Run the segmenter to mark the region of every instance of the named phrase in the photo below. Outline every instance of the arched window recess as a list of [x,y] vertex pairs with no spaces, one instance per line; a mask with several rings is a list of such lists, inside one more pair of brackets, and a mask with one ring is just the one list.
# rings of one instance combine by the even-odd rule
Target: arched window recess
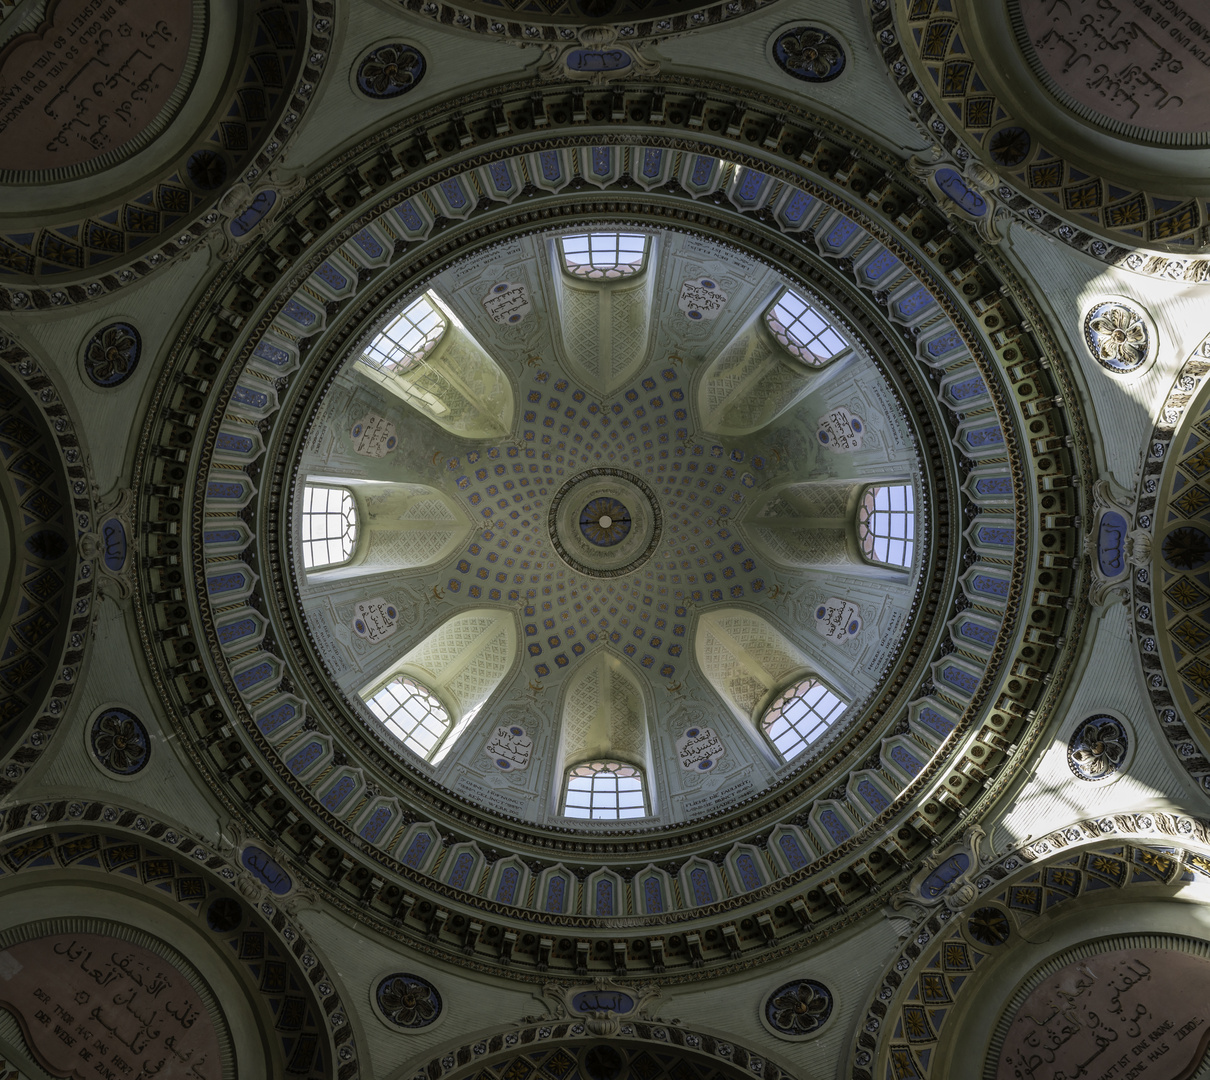
[[304,569],[308,570],[330,568],[349,563],[353,559],[358,539],[358,514],[352,492],[346,487],[324,484],[306,484],[303,490],[301,522],[301,537]]
[[557,242],[561,265],[566,273],[576,278],[605,282],[618,281],[641,274],[646,264],[650,240],[646,234],[608,231],[593,231],[562,236]]
[[767,427],[809,393],[819,389],[825,379],[833,379],[846,367],[845,360],[858,354],[844,331],[820,304],[784,286],[765,305],[755,310],[741,329],[711,361],[698,385],[698,404],[706,429],[720,435],[747,436]]
[[504,437],[511,432],[514,406],[511,384],[497,364],[471,336],[452,311],[431,289],[382,321],[363,346],[356,367],[367,378],[392,392],[452,434],[470,438]]
[[869,562],[910,569],[912,565],[915,545],[916,523],[914,488],[908,483],[870,485],[863,492],[857,515],[857,532],[862,554]]
[[640,818],[648,814],[643,770],[633,765],[618,761],[594,760],[577,763],[567,770],[561,811],[564,817],[584,819],[609,820]]
[[[847,704],[838,692],[824,680],[806,654],[763,616],[743,608],[725,608],[700,615],[693,643],[699,668],[769,762],[779,765],[800,754],[840,716]],[[801,688],[800,698],[819,715],[814,722],[793,700],[797,688]],[[786,719],[776,723],[785,712]]]
[[386,729],[420,757],[429,760],[449,734],[453,726],[449,709],[431,689],[417,679],[401,675],[393,677],[365,701],[370,711]]
[[352,577],[389,570],[407,570],[438,564],[459,548],[474,526],[458,501],[426,485],[345,477],[311,476],[307,477],[302,488],[299,520],[303,567],[309,581]]
[[657,255],[655,238],[639,233],[595,231],[552,238],[550,250],[563,351],[569,369],[592,390],[605,396],[630,381],[648,360],[654,297],[654,277],[650,272]]
[[460,738],[513,665],[517,638],[514,616],[503,610],[474,609],[452,616],[376,679],[362,688],[360,695],[370,717],[388,733],[424,760],[437,765],[458,745]]
[[901,583],[912,569],[916,524],[915,490],[912,483],[899,478],[870,484],[846,480],[805,481],[787,484],[775,489],[743,515],[741,522],[751,541],[774,562],[791,568],[836,571]]
[[648,772],[650,751],[643,692],[621,659],[603,651],[585,661],[570,681],[563,701],[560,752],[562,789],[558,792],[559,813],[569,817],[592,818],[642,817],[651,812],[652,801],[645,779]]
[[765,313],[765,321],[770,331],[787,352],[809,366],[819,368],[831,363],[851,351],[851,345],[819,307],[792,289],[785,288]]
[[791,761],[821,739],[846,710],[847,703],[814,674],[803,678],[796,679],[779,692],[763,710],[759,722],[759,728],[785,762]]

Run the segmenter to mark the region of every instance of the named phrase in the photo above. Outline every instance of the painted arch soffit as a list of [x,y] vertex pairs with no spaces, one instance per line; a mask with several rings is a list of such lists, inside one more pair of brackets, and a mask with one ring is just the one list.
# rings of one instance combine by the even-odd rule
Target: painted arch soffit
[[[0,177],[9,190],[0,218],[0,309],[16,311],[63,307],[109,296],[186,255],[231,218],[266,213],[260,195],[310,103],[329,56],[333,26],[331,2],[285,3],[280,0],[247,0],[217,7],[205,0],[176,0],[162,9],[140,0],[108,27],[106,16],[87,21],[76,42],[68,41],[49,68],[82,75],[89,64],[106,64],[106,50],[132,50],[133,85],[111,75],[82,97],[75,92],[48,102],[63,78],[33,84],[31,105],[42,118],[55,114],[64,127],[47,147],[32,141],[48,121],[24,133],[19,116],[3,135],[6,151]],[[0,73],[17,85],[36,34],[52,34],[54,27],[36,24],[0,47]],[[182,53],[180,82],[155,116],[140,115],[157,93],[167,92],[174,51]],[[107,130],[138,130],[127,144],[113,146]],[[54,7],[56,19],[84,6],[73,0]],[[121,178],[121,198],[105,183],[107,175]],[[46,205],[48,185],[59,193],[55,204]],[[55,165],[60,154],[72,156],[73,164]],[[123,86],[135,85],[134,96],[123,99]],[[108,169],[104,176],[87,175],[95,166]]]
[[674,0],[558,0],[540,5],[520,0],[381,0],[387,6],[399,8],[456,29],[518,43],[544,44],[580,40],[586,45],[613,42],[646,42],[719,26],[768,8],[778,0],[725,0],[708,3]]
[[[1059,6],[1020,0],[1007,10],[952,0],[868,0],[871,25],[892,78],[922,132],[934,143],[938,156],[997,206],[1005,207],[1027,225],[1101,261],[1137,273],[1198,283],[1210,275],[1210,262],[1203,257],[1207,209],[1199,177],[1204,173],[1204,110],[1197,105],[1205,83],[1204,44],[1194,29],[1184,39],[1170,26],[1165,30],[1166,9],[1152,5],[1122,8],[1089,0]],[[1051,69],[1065,85],[1129,119],[1098,124],[1088,107],[1067,108],[1043,84],[1056,85]],[[1176,78],[1192,80],[1185,94],[1193,109],[1169,137],[1162,130],[1183,107],[1180,94],[1166,88]],[[1152,190],[1140,176],[1182,177],[1166,190]],[[1164,137],[1174,145],[1144,147],[1141,138]],[[1140,115],[1152,125],[1141,135]]]
[[[74,417],[48,368],[8,333],[0,332],[0,393],[3,397],[0,455],[5,467],[3,514],[15,533],[4,542],[13,556],[0,589],[6,633],[2,653],[3,702],[0,706],[0,790],[11,791],[50,745],[67,714],[82,669],[102,594],[117,602],[131,594],[130,518],[115,507],[127,504],[121,496],[99,499],[84,446],[80,442]],[[105,561],[100,535],[112,521],[115,541],[108,566]]]
[[[972,830],[957,844],[938,848],[928,867],[891,899],[892,918],[900,920],[900,946],[867,999],[848,1053],[848,1069],[856,1080],[891,1074],[923,1080],[943,1074],[978,1034],[973,1014],[994,1017],[977,1045],[986,1047],[996,1016],[1012,1017],[1025,995],[1017,990],[1017,977],[996,983],[1002,962],[1024,947],[1038,949],[1037,966],[1046,971],[1047,954],[1094,956],[1103,938],[1129,950],[1174,949],[1179,953],[1204,953],[1205,944],[1170,933],[1136,933],[1138,923],[1102,920],[1089,932],[1069,931],[1066,943],[1048,951],[1048,922],[1084,912],[1094,915],[1110,905],[1167,900],[1181,890],[1210,886],[1207,822],[1180,814],[1130,812],[1079,821],[1005,850],[989,850],[979,829]],[[984,1075],[994,1076],[1004,1033],[991,1043]],[[1168,1016],[1164,1013],[1128,1037],[1150,1041],[1153,1032]],[[1123,1028],[1118,1037],[1127,1039],[1128,1013],[1110,1020]],[[1097,1045],[1091,1041],[1084,1053],[1094,1053]]]
[[[428,782],[424,772],[397,758],[387,757],[367,739],[344,729],[320,730],[318,717],[342,710],[334,703],[283,713],[287,733],[314,731],[316,770],[299,779],[287,768],[277,747],[257,725],[238,688],[240,677],[255,667],[284,695],[297,697],[300,687],[323,685],[324,675],[304,673],[317,662],[309,647],[280,655],[267,637],[259,655],[229,668],[217,639],[206,644],[207,662],[200,672],[181,671],[158,643],[145,634],[149,655],[159,656],[162,690],[172,718],[187,737],[194,759],[202,770],[227,773],[216,786],[271,783],[301,809],[307,827],[290,833],[289,844],[298,848],[298,872],[357,918],[370,920],[420,947],[492,971],[500,964],[503,946],[488,945],[488,938],[461,941],[444,930],[451,911],[470,908],[492,912],[497,925],[506,925],[515,904],[498,902],[481,894],[492,882],[474,875],[476,886],[453,885],[430,874],[436,865],[422,844],[413,862],[406,861],[423,823],[409,807],[413,785],[421,785],[441,827],[433,826],[426,843],[437,854],[442,838],[463,836],[489,846],[494,860],[502,845],[519,845],[534,879],[548,880],[560,865],[528,848],[528,827],[521,821],[486,817]],[[768,855],[761,886],[751,893],[733,892],[721,876],[702,915],[724,914],[751,902],[768,901],[789,885],[817,879],[826,866],[836,874],[829,888],[812,888],[800,914],[785,909],[785,922],[771,927],[774,942],[799,933],[806,926],[851,920],[870,888],[925,846],[930,835],[951,829],[958,809],[971,802],[976,812],[998,794],[1014,770],[1002,768],[1004,750],[1014,741],[1026,751],[1013,760],[1025,758],[1036,732],[1049,705],[1030,672],[1054,671],[1053,684],[1062,685],[1072,644],[1082,633],[1084,606],[1078,603],[1064,629],[1067,649],[1058,650],[1060,623],[1066,618],[1059,590],[1080,596],[1083,587],[1072,559],[1077,537],[1069,521],[1074,509],[1061,495],[1049,508],[1053,525],[1039,541],[1051,548],[1046,586],[1028,617],[1037,624],[1028,643],[1006,633],[992,639],[991,654],[975,649],[949,660],[950,652],[934,653],[940,634],[920,640],[934,677],[920,682],[924,667],[917,667],[910,686],[876,703],[889,723],[902,725],[905,734],[931,723],[942,753],[927,752],[914,778],[901,776],[883,807],[864,815],[851,800],[860,797],[842,785],[828,792],[826,782],[846,751],[878,773],[890,770],[878,760],[872,727],[804,777],[792,777],[792,787],[777,790],[792,795],[801,823],[800,863]],[[1076,438],[1070,450],[1063,435],[1082,428],[1070,405],[1052,406],[1057,390],[1065,403],[1079,400],[1069,390],[1066,372],[1058,361],[1042,366],[1036,357],[1061,355],[1006,264],[993,253],[980,267],[967,259],[981,245],[974,235],[945,225],[944,219],[915,204],[917,193],[909,182],[891,178],[890,161],[882,161],[870,147],[852,145],[835,128],[797,128],[769,117],[766,122],[777,130],[771,141],[782,153],[754,154],[729,145],[670,137],[663,129],[652,128],[651,150],[674,155],[719,153],[767,176],[771,193],[784,192],[783,207],[798,197],[817,200],[826,213],[838,212],[861,222],[871,240],[887,246],[918,280],[930,282],[938,312],[953,323],[955,356],[936,364],[913,361],[905,368],[901,387],[942,385],[951,366],[969,363],[984,381],[989,419],[993,417],[1005,449],[988,451],[985,436],[971,442],[969,422],[936,421],[949,427],[948,439],[960,439],[961,455],[938,447],[938,470],[961,469],[950,482],[958,486],[969,469],[968,490],[982,482],[981,461],[994,469],[998,460],[1006,461],[1008,490],[1024,492],[1024,470],[1087,473],[1086,440]],[[192,316],[173,349],[157,394],[169,393],[178,378],[214,378],[223,364],[228,369],[215,385],[216,401],[233,404],[240,397],[239,384],[260,393],[250,407],[262,409],[272,441],[279,399],[252,376],[258,370],[285,372],[280,399],[296,403],[281,412],[293,440],[302,437],[303,396],[320,390],[315,358],[341,355],[358,330],[361,315],[371,314],[393,297],[419,287],[446,267],[449,257],[473,234],[498,239],[532,230],[531,211],[540,207],[557,221],[578,224],[586,221],[582,181],[563,198],[528,188],[522,202],[468,209],[463,222],[447,218],[439,224],[417,211],[430,198],[450,198],[432,185],[475,184],[469,171],[505,159],[485,152],[458,164],[441,165],[439,170],[419,173],[423,142],[416,145],[417,172],[391,192],[379,192],[361,211],[334,224],[310,196],[299,196],[292,209],[294,220],[307,225],[305,231],[285,225],[265,237],[267,247],[249,250],[237,266],[252,281],[269,245],[281,245],[300,259],[286,289],[277,289],[261,300],[261,314],[252,320],[253,335],[238,334],[218,317],[203,325]],[[887,362],[900,362],[908,348],[918,356],[925,345],[903,309],[887,323],[858,287],[838,284],[853,274],[842,253],[834,258],[825,253],[825,237],[806,232],[795,235],[792,224],[765,207],[745,214],[742,208],[713,209],[674,190],[631,203],[625,193],[639,182],[634,170],[643,157],[632,151],[629,165],[608,182],[612,214],[646,228],[660,227],[681,213],[693,214],[697,229],[743,247],[752,234],[761,237],[761,248],[747,247],[750,257],[773,261],[790,273],[845,301],[849,315],[879,347]],[[323,334],[294,333],[297,345],[271,331],[285,363],[280,366],[274,352],[265,364],[265,337],[291,302],[302,304],[306,297],[296,292],[339,246],[380,226],[382,214],[408,208],[422,221],[420,234],[401,233],[393,244],[396,257],[354,306],[337,300],[323,311]],[[990,610],[993,627],[1012,600],[1034,586],[1024,540],[998,569],[974,552],[956,608],[952,591],[938,603],[960,615],[974,606]],[[215,453],[212,441],[222,425],[216,412],[206,426],[207,433],[195,447],[178,422],[151,421],[145,430],[139,474],[150,477],[163,467],[147,454],[153,446],[167,448],[176,462],[205,472]],[[355,810],[356,821],[326,813],[309,779],[348,765],[370,771]],[[586,837],[547,828],[543,835],[544,849],[576,845],[575,865],[613,851],[635,861],[642,849],[642,834]],[[240,587],[251,597],[262,587],[271,589],[273,618],[288,617],[293,608],[288,577],[272,569],[273,553],[268,549],[258,578],[249,571]],[[720,836],[742,839],[745,832],[758,844],[767,843],[772,819],[760,798],[744,808],[762,818],[759,835],[741,821],[722,814],[708,825],[708,842],[716,847]],[[805,799],[830,794],[838,821],[850,819],[849,836],[838,841],[807,837],[813,826]],[[141,583],[139,615],[145,630],[167,596],[166,566],[152,566]],[[379,143],[374,140],[312,179],[311,193],[326,184],[341,184],[354,158],[369,168],[378,160]],[[553,963],[575,964],[575,956],[544,955],[534,939],[522,946],[508,945],[511,974],[519,974],[519,960],[539,971]],[[383,833],[388,850],[357,835],[362,814],[378,814],[371,804],[391,807],[392,825]],[[571,140],[554,133],[533,141],[533,148],[568,153],[593,142],[591,134]],[[576,922],[587,933],[610,922],[580,911],[578,898],[574,911],[546,915],[551,924]],[[875,825],[881,835],[889,822],[902,821],[897,840],[879,854],[865,847]],[[182,510],[176,502],[159,497],[143,506],[149,525]],[[686,943],[679,942],[683,958],[666,956],[651,961],[654,974],[683,964],[685,973],[695,971]],[[191,555],[198,594],[206,594],[205,553],[197,536]],[[203,484],[188,497],[196,521],[208,512]],[[410,161],[413,151],[400,141],[407,133],[395,128],[384,136],[400,147],[400,160]],[[407,902],[417,888],[440,898],[438,907]],[[987,359],[994,354],[1007,364],[1012,382],[1006,386]],[[372,873],[363,863],[365,849],[393,881],[379,888],[380,869]],[[844,196],[845,184],[849,192],[878,192],[863,208]],[[915,206],[904,232],[890,220],[906,206]],[[274,633],[276,640],[303,640],[298,631],[279,624]],[[253,495],[269,476],[256,468],[245,490]],[[1004,663],[1009,653],[1020,649],[1018,674],[1010,676]],[[251,502],[243,517],[257,521],[269,508]],[[190,639],[205,644],[209,633],[182,623]],[[1024,414],[1015,402],[1047,401],[1047,405]],[[980,310],[967,312],[964,305],[983,296],[993,298]],[[942,283],[934,268],[947,269],[955,287]],[[1039,511],[1025,501],[1018,507],[1023,519]],[[808,164],[791,164],[809,142]],[[601,221],[602,209],[588,208],[587,221]],[[377,243],[385,267],[392,245]],[[469,867],[490,865],[471,851]],[[213,705],[215,692],[232,704],[219,709]],[[728,960],[721,952],[708,958],[712,967]],[[904,707],[913,694],[925,711]],[[366,905],[349,902],[368,888]],[[874,302],[885,305],[900,297],[894,292]],[[851,154],[849,170],[841,176],[838,165]],[[212,292],[226,287],[224,276],[209,287]],[[1033,436],[1028,445],[1018,440],[1023,429]],[[246,752],[254,763],[249,770],[240,761]],[[209,403],[197,405],[199,411],[212,415]],[[628,898],[630,882],[618,883]],[[567,881],[576,895],[576,874]],[[679,867],[655,869],[675,875]],[[319,834],[330,840],[316,848]],[[804,238],[811,256],[802,257]],[[931,236],[938,240],[931,250],[926,243]],[[237,794],[230,801],[233,809],[242,798]],[[596,145],[609,146],[603,134]],[[789,241],[778,237],[788,227]],[[353,871],[343,864],[352,857]]]
[[[283,891],[279,865],[262,849],[249,846],[238,828],[223,831],[241,841],[216,847],[194,839],[188,830],[117,804],[84,800],[51,802],[18,802],[5,809],[0,826],[0,858],[6,887],[21,890],[50,886],[67,879],[85,895],[89,887],[129,894],[195,926],[197,933],[225,955],[218,962],[232,967],[247,999],[242,1004],[258,1012],[257,1027],[272,1033],[265,1040],[266,1065],[312,1080],[341,1075],[351,1079],[361,1075],[358,1044],[342,994],[343,987],[297,919],[312,898],[286,876]],[[58,919],[70,931],[95,932],[97,919]],[[243,1026],[243,1018],[230,1014],[224,1023]],[[220,1014],[233,1003],[220,1000],[216,1007]],[[277,870],[276,881],[265,870]]]

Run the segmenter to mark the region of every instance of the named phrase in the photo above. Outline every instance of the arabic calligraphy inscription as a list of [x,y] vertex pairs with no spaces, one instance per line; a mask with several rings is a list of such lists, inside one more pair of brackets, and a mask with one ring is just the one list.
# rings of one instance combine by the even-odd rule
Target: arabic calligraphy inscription
[[1060,1080],[1064,1077],[1086,1076],[1094,1080],[1163,1080],[1188,1075],[1210,1042],[1210,1012],[1205,1005],[1210,988],[1210,959],[1171,949],[1120,949],[1104,952],[1068,964],[1039,983],[1020,1006],[1009,1024],[999,1059],[996,1080]]
[[713,730],[707,727],[689,727],[676,742],[677,759],[683,769],[698,772],[706,772],[713,768],[726,753],[725,747]]
[[501,282],[493,286],[482,302],[490,318],[498,324],[516,325],[532,310],[527,288],[523,283],[513,282]]
[[532,752],[533,742],[522,727],[515,725],[509,726],[497,726],[486,742],[484,751],[500,771],[512,771],[526,768]]
[[130,147],[167,108],[189,64],[194,15],[192,0],[63,0],[50,8],[54,15],[30,35],[23,35],[0,55],[0,154],[7,168],[35,171],[77,166]]
[[160,955],[118,937],[88,933],[62,933],[21,942],[0,953],[0,1003],[18,1016],[29,1046],[41,1065],[54,1075],[157,1076],[158,1080],[215,1080],[224,1074],[220,1041],[209,1011],[184,975]]
[[353,630],[360,637],[373,644],[386,639],[396,632],[398,621],[398,609],[382,597],[376,597],[369,600],[359,601],[354,606]]
[[1034,59],[1048,78],[1058,97],[1095,114],[1092,119],[1163,133],[1210,132],[1210,11],[1204,1],[1175,4],[1141,3],[1134,0],[1063,0],[1018,0],[1022,28]]
[[395,425],[389,420],[374,413],[368,413],[354,424],[350,431],[354,451],[361,455],[376,458],[383,458],[398,445]]

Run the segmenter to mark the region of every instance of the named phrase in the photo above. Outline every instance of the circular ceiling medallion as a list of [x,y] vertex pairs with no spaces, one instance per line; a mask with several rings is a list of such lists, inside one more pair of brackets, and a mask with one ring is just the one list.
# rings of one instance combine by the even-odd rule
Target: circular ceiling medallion
[[92,336],[85,347],[83,365],[88,378],[97,386],[106,389],[118,386],[132,375],[138,363],[141,353],[141,337],[133,325],[127,322],[115,322],[105,326]]
[[92,721],[89,737],[90,746],[96,759],[104,769],[118,776],[129,777],[141,771],[146,765],[150,757],[150,741],[147,730],[140,720],[124,708],[110,708],[102,711]]
[[1142,5],[1139,11],[1091,0],[1060,4],[1010,0],[1009,11],[1020,47],[1031,68],[1054,98],[1083,119],[1121,135],[1171,145],[1206,145],[1210,138],[1210,70],[1206,66],[1210,45],[1204,5],[1153,5]]
[[773,45],[773,57],[780,68],[795,78],[810,82],[827,82],[839,77],[846,65],[846,55],[842,45],[836,37],[827,31],[817,27],[794,27],[779,34]]
[[440,994],[430,982],[414,974],[395,973],[385,977],[378,983],[374,995],[375,1003],[380,1013],[390,1024],[402,1029],[417,1029],[427,1027],[437,1021],[442,1011],[443,1005]]
[[800,1039],[817,1033],[829,1019],[834,1005],[832,993],[826,986],[813,980],[806,979],[784,984],[765,1000],[762,1016],[768,1028],[781,1037],[791,1039]]
[[1119,301],[1102,301],[1091,307],[1084,320],[1083,329],[1086,344],[1093,357],[1104,367],[1115,374],[1129,374],[1141,368],[1149,359],[1153,338],[1145,318],[1136,308]]
[[1096,715],[1081,724],[1069,742],[1068,753],[1068,764],[1074,774],[1082,780],[1097,781],[1106,779],[1117,773],[1124,764],[1129,746],[1129,738],[1124,725],[1117,718],[1107,715]]
[[1158,933],[1144,937],[1123,935],[1079,944],[1052,957],[1033,971],[1007,1003],[991,1041],[984,1076],[1007,1080],[1027,1074],[1036,1066],[1038,1045],[1048,1048],[1047,1076],[1105,1075],[1105,1071],[1084,1068],[1113,1044],[1136,1051],[1138,1066],[1119,1075],[1142,1075],[1153,1070],[1139,1068],[1164,1058],[1161,1076],[1188,1077],[1205,1071],[1197,1068],[1210,1042],[1201,1003],[1210,987],[1210,950],[1204,942]]
[[1008,918],[1000,908],[988,906],[975,909],[968,920],[967,927],[968,932],[975,941],[990,947],[999,946],[1007,941],[1012,930]]
[[188,94],[202,49],[206,12],[201,0],[126,0],[119,13],[105,21],[96,16],[98,5],[87,0],[59,0],[32,33],[19,35],[0,52],[0,143],[7,170],[78,175],[114,164],[149,143],[173,118]]
[[640,477],[626,470],[595,468],[576,475],[563,484],[552,499],[548,519],[551,543],[557,553],[571,568],[595,577],[618,577],[637,569],[650,558],[659,544],[663,530],[663,515],[656,495]]
[[389,100],[400,96],[415,88],[424,76],[427,62],[419,51],[402,43],[383,44],[370,51],[359,64],[356,75],[356,85],[365,96],[379,100]]

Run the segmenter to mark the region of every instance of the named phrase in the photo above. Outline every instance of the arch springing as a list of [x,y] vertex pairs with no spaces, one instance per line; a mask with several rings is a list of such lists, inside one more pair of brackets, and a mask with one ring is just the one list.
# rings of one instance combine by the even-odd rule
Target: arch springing
[[415,679],[398,675],[380,688],[366,703],[373,715],[393,734],[418,755],[429,760],[452,727],[450,712],[433,692]]
[[645,816],[646,808],[643,773],[637,767],[615,761],[589,761],[573,766],[568,770],[565,788],[563,814],[568,817],[603,820],[637,818]]
[[374,369],[387,373],[402,371],[431,352],[443,337],[449,324],[430,295],[425,292],[380,329],[363,352],[362,361]]
[[793,684],[782,691],[766,709],[760,721],[761,729],[786,761],[793,759],[824,734],[846,708],[846,703],[817,679],[811,677]]
[[644,234],[606,232],[594,232],[561,237],[559,243],[565,269],[572,275],[593,280],[617,280],[635,275],[643,269],[649,240]]
[[347,488],[316,485],[305,485],[301,523],[304,568],[308,570],[334,566],[348,562],[354,554],[358,531],[357,510],[352,494]]
[[823,366],[848,349],[848,344],[827,319],[804,298],[792,290],[786,288],[765,314],[767,325],[780,344],[802,361],[813,366]]
[[915,521],[914,492],[910,484],[872,485],[864,493],[859,507],[857,522],[858,537],[863,555],[870,561],[903,567],[911,567],[914,551]]

